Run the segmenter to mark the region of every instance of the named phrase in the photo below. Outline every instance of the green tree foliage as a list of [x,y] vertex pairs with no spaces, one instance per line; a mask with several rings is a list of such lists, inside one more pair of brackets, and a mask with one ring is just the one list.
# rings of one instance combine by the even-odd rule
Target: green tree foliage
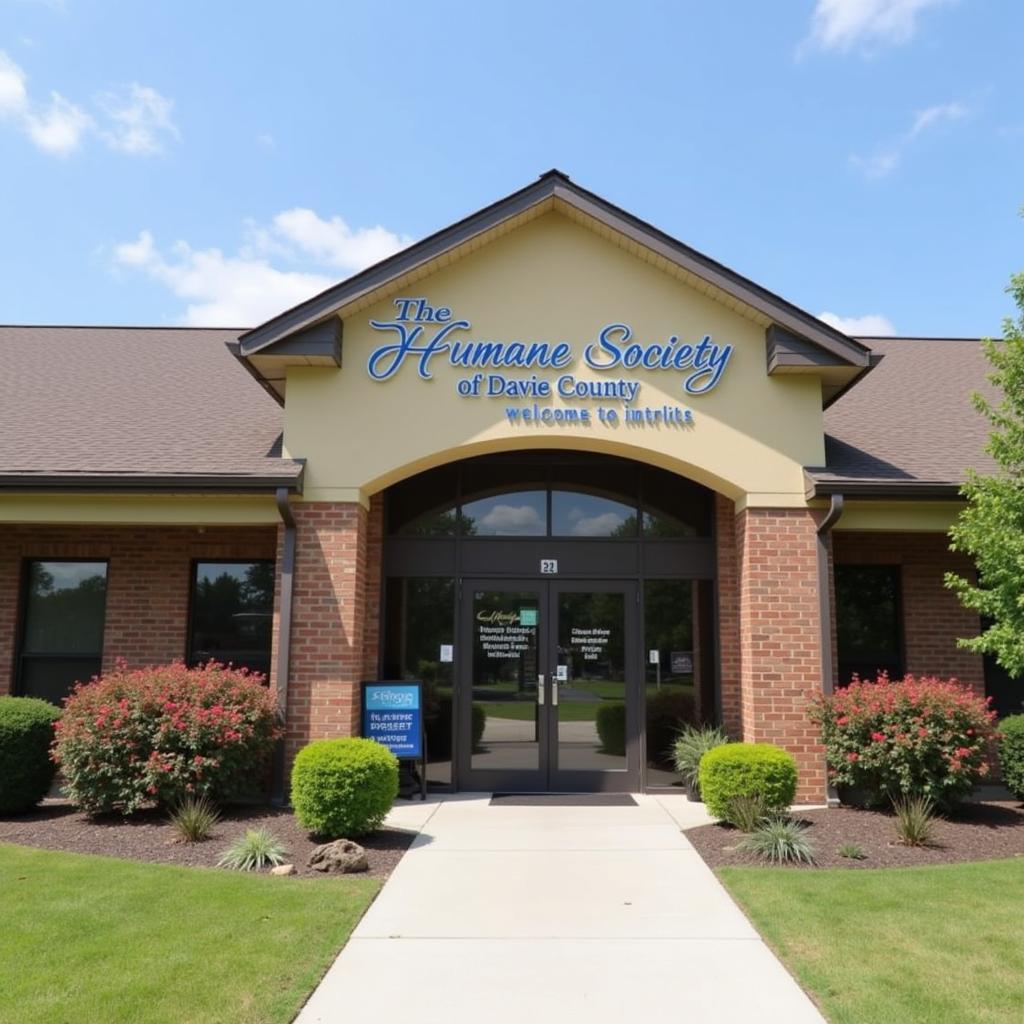
[[1024,272],[1013,276],[1007,292],[1012,295],[1018,310],[1017,318],[1005,318],[1002,341],[984,340],[986,356],[994,369],[988,378],[1001,392],[1001,400],[995,403],[976,393],[973,397],[974,406],[989,420],[992,428],[986,449],[999,467],[992,474],[984,475],[971,471],[961,493],[969,500],[950,532],[953,550],[972,556],[977,568],[977,582],[954,573],[946,573],[946,583],[966,607],[978,612],[987,625],[977,637],[961,639],[961,646],[975,653],[991,653],[1012,676],[1024,673]]

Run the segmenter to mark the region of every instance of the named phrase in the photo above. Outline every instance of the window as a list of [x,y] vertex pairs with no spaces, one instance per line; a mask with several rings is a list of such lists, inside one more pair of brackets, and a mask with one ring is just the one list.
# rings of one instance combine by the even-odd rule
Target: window
[[192,584],[189,663],[194,665],[213,660],[269,675],[275,570],[273,560],[242,562],[195,562]]
[[904,672],[902,647],[900,567],[896,566],[852,565],[836,565],[835,570],[836,611],[839,671],[839,683],[845,686],[855,673],[863,678],[873,678],[883,670],[894,678],[901,678]]
[[104,561],[53,561],[33,560],[27,562],[19,672],[19,691],[25,695],[60,703],[76,682],[87,681],[101,670],[105,612],[107,565]]

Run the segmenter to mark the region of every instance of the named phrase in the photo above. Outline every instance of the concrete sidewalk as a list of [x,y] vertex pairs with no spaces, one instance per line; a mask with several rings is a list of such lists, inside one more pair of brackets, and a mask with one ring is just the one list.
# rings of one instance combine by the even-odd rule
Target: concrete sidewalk
[[397,806],[388,822],[420,833],[298,1018],[298,1024],[337,1024],[371,1018],[384,1024],[412,1020],[420,1024],[543,1024],[578,1020],[593,1024],[625,1024],[635,1018],[693,1023],[823,1024],[823,1018],[765,945],[679,829],[704,822],[703,808],[680,797],[636,796],[637,806],[491,806],[486,795],[462,795]]

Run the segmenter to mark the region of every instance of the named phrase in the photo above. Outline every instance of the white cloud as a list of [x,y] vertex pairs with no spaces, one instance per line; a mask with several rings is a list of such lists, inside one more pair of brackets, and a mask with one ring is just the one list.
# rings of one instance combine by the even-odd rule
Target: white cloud
[[866,156],[855,154],[850,157],[851,164],[856,167],[870,180],[876,180],[887,176],[899,167],[908,148],[924,134],[944,123],[960,120],[967,117],[971,112],[970,107],[964,102],[958,100],[947,103],[934,105],[916,113],[909,129],[902,134],[893,144],[870,155]]
[[296,246],[311,258],[328,266],[349,270],[361,269],[376,263],[411,243],[411,237],[396,234],[380,226],[353,229],[338,215],[326,221],[309,208],[294,208],[277,214],[273,220],[274,229],[281,239]]
[[961,101],[954,101],[949,103],[931,106],[917,113],[909,133],[909,138],[913,138],[930,128],[944,121],[950,121],[962,119],[970,113],[969,107]]
[[801,49],[848,52],[854,49],[869,50],[877,46],[903,44],[910,40],[917,31],[918,16],[926,10],[948,4],[952,0],[818,0],[813,13],[810,34]]
[[480,521],[480,525],[486,528],[487,532],[500,535],[535,535],[544,531],[544,524],[537,510],[529,505],[514,506],[505,504],[496,504]]
[[571,536],[588,537],[603,537],[611,535],[625,522],[625,518],[621,513],[609,512],[589,517],[574,509],[569,515],[570,520],[575,520],[570,531]]
[[132,83],[124,93],[108,92],[100,95],[99,104],[111,124],[100,133],[105,141],[112,149],[135,155],[151,155],[163,151],[165,141],[180,139],[180,132],[171,117],[173,102],[150,87]]
[[28,135],[38,148],[53,155],[67,157],[79,147],[85,134],[93,126],[92,118],[82,109],[56,92],[52,92],[50,104],[46,109],[39,112],[29,112],[24,115],[24,122]]
[[163,253],[148,230],[141,231],[135,240],[115,245],[112,262],[117,269],[139,271],[166,288],[186,304],[179,320],[189,326],[246,326],[259,323],[327,288],[337,280],[339,269],[352,273],[390,255],[412,240],[383,228],[352,229],[338,216],[325,221],[312,210],[294,209],[278,214],[267,227],[251,222],[246,225],[248,243],[232,256],[217,248],[197,249],[180,240]]
[[276,140],[273,135],[267,132],[257,134],[256,138],[257,144],[266,149],[272,149],[276,147]]
[[172,102],[150,87],[134,83],[123,93],[107,92],[98,97],[96,116],[56,91],[51,92],[48,106],[34,102],[27,88],[25,71],[7,54],[0,50],[0,119],[9,118],[41,151],[66,158],[81,146],[89,134],[97,134],[114,150],[135,155],[146,155],[159,152],[167,139],[177,139],[180,133],[170,117]]
[[871,335],[892,336],[897,334],[895,327],[887,317],[881,314],[867,314],[862,316],[846,317],[827,311],[818,315],[819,319],[840,331],[851,336],[867,336]]
[[27,109],[28,101],[24,71],[5,53],[0,50],[0,117],[21,114]]

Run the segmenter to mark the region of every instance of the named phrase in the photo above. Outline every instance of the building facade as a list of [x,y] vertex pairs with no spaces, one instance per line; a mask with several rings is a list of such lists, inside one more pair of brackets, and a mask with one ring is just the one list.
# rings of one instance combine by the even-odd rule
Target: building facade
[[985,388],[985,359],[976,339],[852,339],[552,171],[533,184],[252,330],[2,327],[0,349],[7,394],[0,451],[0,689],[61,700],[72,684],[125,659],[131,665],[214,658],[266,671],[286,720],[286,760],[309,739],[357,733],[361,680],[420,679],[426,684],[430,783],[459,789],[636,791],[674,785],[666,750],[680,719],[720,722],[739,738],[782,744],[798,758],[801,801],[821,802],[826,794],[825,760],[806,712],[809,697],[861,673],[953,675],[1014,711],[1007,680],[955,643],[980,627],[942,584],[944,571],[972,569],[947,548],[966,468],[984,468],[985,422],[970,409],[970,391]]

